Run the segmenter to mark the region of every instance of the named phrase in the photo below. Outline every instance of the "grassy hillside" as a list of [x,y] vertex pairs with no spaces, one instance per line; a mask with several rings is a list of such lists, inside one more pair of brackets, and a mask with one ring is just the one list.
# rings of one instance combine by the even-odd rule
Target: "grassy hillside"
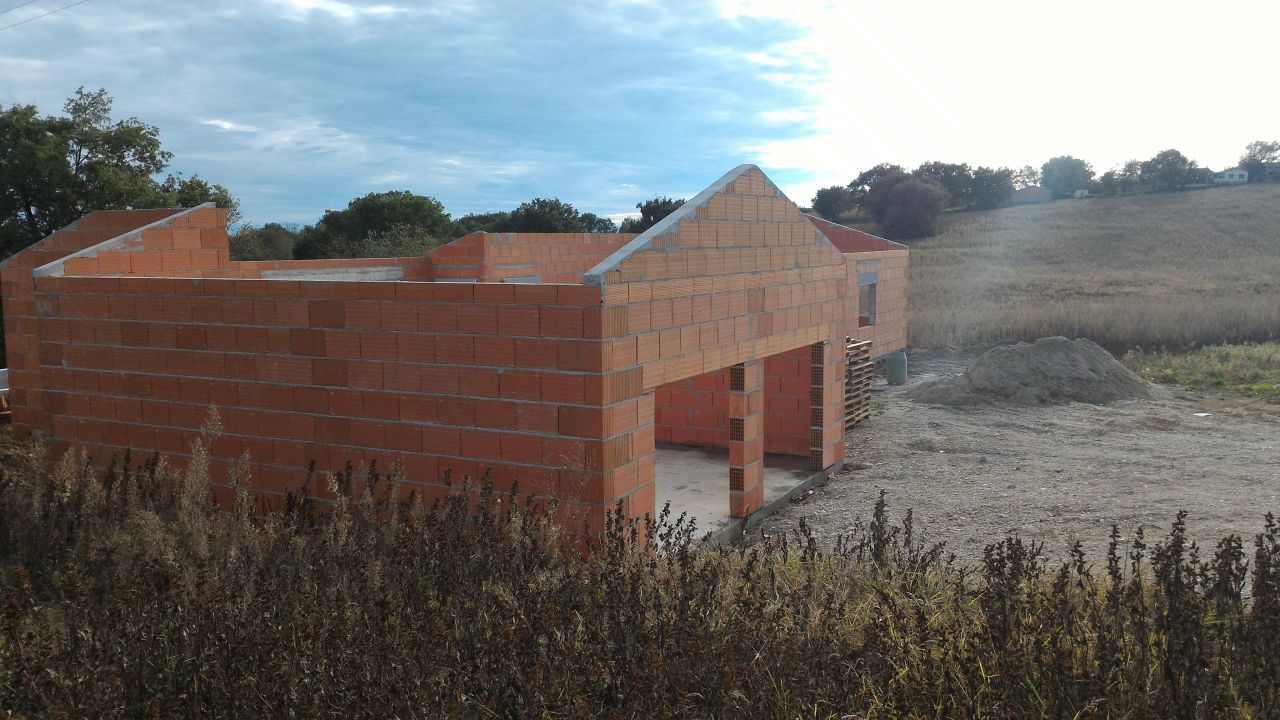
[[961,346],[1006,339],[1028,339],[1057,334],[1091,338],[1115,351],[1138,346],[1180,349],[1204,344],[1270,340],[1280,336],[1280,184],[1073,201],[944,216],[938,236],[912,244],[909,309],[910,339],[912,347]]

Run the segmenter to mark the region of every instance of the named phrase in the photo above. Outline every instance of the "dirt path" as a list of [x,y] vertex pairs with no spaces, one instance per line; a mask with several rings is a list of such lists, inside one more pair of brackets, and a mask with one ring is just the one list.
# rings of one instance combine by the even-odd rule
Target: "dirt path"
[[794,527],[802,516],[825,541],[867,519],[880,489],[887,489],[891,515],[897,520],[910,507],[929,540],[943,540],[962,563],[980,561],[983,545],[1012,533],[1045,544],[1044,555],[1056,561],[1064,557],[1071,541],[1079,537],[1095,566],[1102,564],[1110,525],[1117,524],[1126,539],[1141,525],[1150,545],[1166,533],[1179,508],[1189,511],[1188,529],[1207,554],[1226,533],[1243,534],[1248,548],[1267,511],[1280,515],[1280,416],[1274,407],[1157,387],[1152,400],[1127,400],[1104,406],[1074,404],[1051,407],[952,408],[918,404],[902,396],[904,390],[929,379],[962,372],[972,355],[943,352],[911,357],[911,378],[905,387],[890,387],[881,380],[873,387],[873,399],[883,410],[850,434],[845,470],[802,502],[790,506],[765,522],[765,532],[776,533]]

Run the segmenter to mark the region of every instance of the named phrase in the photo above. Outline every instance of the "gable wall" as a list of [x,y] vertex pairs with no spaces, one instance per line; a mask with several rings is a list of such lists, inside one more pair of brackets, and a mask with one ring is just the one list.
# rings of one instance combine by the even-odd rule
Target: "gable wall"
[[[842,456],[843,337],[846,324],[847,273],[842,255],[756,167],[740,168],[660,225],[588,274],[588,280],[603,286],[606,380],[626,389],[626,396],[652,396],[657,388],[742,363],[762,381],[764,357],[793,352],[807,359],[809,406],[804,408],[811,464],[827,468]],[[751,442],[762,442],[764,419],[757,408],[743,417]],[[746,495],[734,500],[733,514],[748,514],[760,505],[748,482]],[[652,473],[641,478],[641,492],[652,494]],[[656,419],[650,414],[639,421],[651,427]],[[730,418],[745,410],[729,408]]]

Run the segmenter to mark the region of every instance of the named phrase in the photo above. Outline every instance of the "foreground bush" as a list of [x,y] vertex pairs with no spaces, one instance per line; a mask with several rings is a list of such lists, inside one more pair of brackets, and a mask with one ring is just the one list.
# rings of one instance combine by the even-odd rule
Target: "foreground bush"
[[1073,562],[1055,571],[1042,566],[1038,547],[1014,538],[990,544],[982,567],[961,572],[912,534],[911,515],[891,528],[882,499],[868,525],[823,550],[802,524],[789,538],[763,539],[748,548],[699,551],[691,527],[664,517],[642,527],[613,521],[607,536],[585,553],[530,503],[481,491],[468,511],[465,488],[437,509],[387,502],[403,493],[395,473],[331,478],[338,500],[322,509],[304,495],[287,499],[276,512],[256,516],[242,487],[229,514],[212,509],[204,455],[198,446],[191,467],[178,473],[157,460],[96,476],[73,456],[46,474],[37,455],[9,452],[0,485],[0,709],[24,716],[775,717],[1274,717],[1280,706],[1280,529],[1269,517],[1248,562],[1240,538],[1228,538],[1205,560],[1186,544],[1181,515],[1169,536],[1149,551],[1140,533],[1125,550],[1115,537],[1103,568],[1093,571],[1078,551]]

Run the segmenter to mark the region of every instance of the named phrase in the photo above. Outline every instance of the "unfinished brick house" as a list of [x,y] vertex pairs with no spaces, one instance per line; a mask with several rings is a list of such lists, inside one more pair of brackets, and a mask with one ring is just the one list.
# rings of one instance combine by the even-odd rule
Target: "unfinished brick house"
[[336,470],[349,461],[402,462],[411,488],[429,499],[443,493],[442,476],[488,476],[500,491],[518,482],[520,490],[559,500],[565,523],[595,529],[616,501],[633,517],[656,510],[658,442],[727,449],[717,483],[728,515],[743,517],[763,506],[766,453],[796,456],[813,469],[828,468],[842,458],[845,337],[870,338],[877,355],[905,346],[906,248],[804,215],[755,166],[733,170],[644,234],[472,234],[415,259],[236,262],[229,259],[225,213],[207,204],[190,210],[97,211],[9,259],[1,273],[14,426],[45,438],[55,448],[84,447],[101,463],[128,448],[183,457],[210,409],[218,407],[225,431],[211,450],[217,479],[247,451],[257,491],[271,495],[302,487],[309,464]]

